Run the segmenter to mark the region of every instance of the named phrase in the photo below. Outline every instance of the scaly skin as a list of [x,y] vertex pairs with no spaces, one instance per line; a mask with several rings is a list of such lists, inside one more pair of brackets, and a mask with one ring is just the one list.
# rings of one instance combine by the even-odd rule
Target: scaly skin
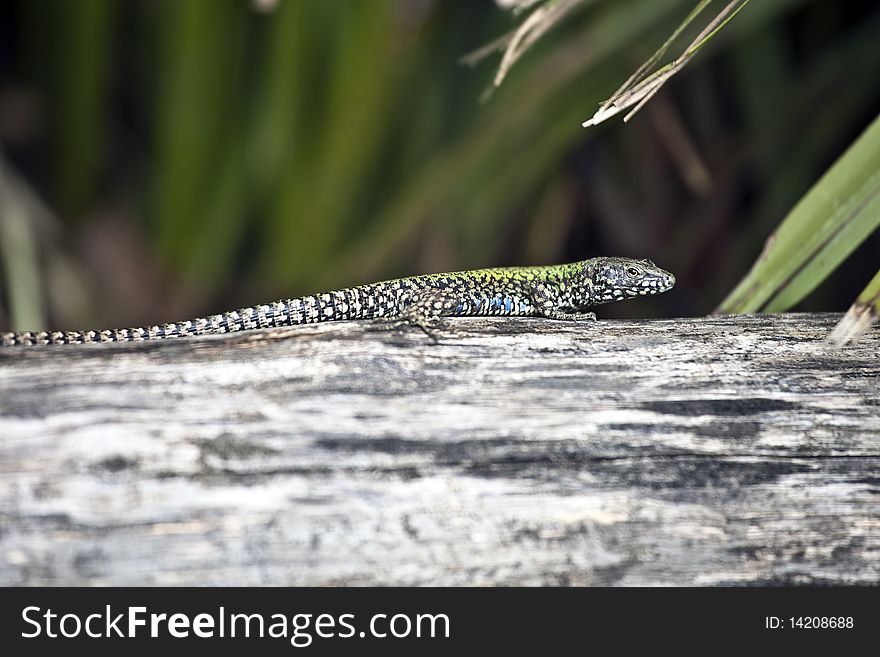
[[289,326],[327,321],[366,319],[386,319],[398,324],[412,324],[428,331],[436,326],[442,316],[536,316],[562,320],[595,320],[595,314],[584,312],[586,308],[604,303],[665,292],[675,285],[675,277],[649,261],[609,257],[600,257],[575,263],[551,266],[500,268],[415,276],[291,299],[187,321],[138,328],[91,331],[1,333],[0,346],[153,340],[227,333],[260,328]]

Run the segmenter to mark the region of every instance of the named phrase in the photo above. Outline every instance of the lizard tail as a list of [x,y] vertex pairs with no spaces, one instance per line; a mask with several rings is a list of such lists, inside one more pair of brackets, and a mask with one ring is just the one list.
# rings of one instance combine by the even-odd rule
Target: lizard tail
[[164,339],[230,333],[255,329],[290,326],[328,321],[363,318],[369,314],[353,299],[360,299],[361,290],[350,289],[315,295],[299,297],[189,320],[142,327],[100,330],[72,331],[32,331],[0,333],[0,346],[18,346],[76,344],[103,342],[126,342]]

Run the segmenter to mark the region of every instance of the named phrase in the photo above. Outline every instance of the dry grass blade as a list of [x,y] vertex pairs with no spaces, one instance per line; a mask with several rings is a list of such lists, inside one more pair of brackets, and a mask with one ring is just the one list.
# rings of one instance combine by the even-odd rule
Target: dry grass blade
[[625,123],[654,96],[664,84],[695,56],[697,52],[747,4],[750,0],[733,0],[703,29],[678,58],[650,74],[646,74],[659,60],[672,43],[682,32],[712,0],[701,0],[674,33],[609,99],[604,102],[593,116],[582,123],[583,128],[598,124],[628,108],[635,106],[624,118]]
[[485,45],[459,58],[459,63],[469,66],[473,66],[492,54],[498,51],[503,51],[514,36],[515,31],[510,31]]
[[516,31],[508,44],[493,82],[496,87],[500,85],[515,62],[542,36],[571,12],[574,8],[592,0],[558,0],[535,9]]
[[680,35],[683,31],[702,11],[713,0],[701,0],[698,4],[677,28],[673,33],[650,58],[639,67],[615,92],[611,97],[601,105],[606,107],[617,102],[617,101],[624,92],[640,82],[645,78],[647,72],[656,64],[671,45]]
[[[517,28],[480,48],[462,57],[460,61],[467,65],[473,65],[494,52],[504,50],[501,62],[493,82],[493,87],[498,87],[506,77],[512,67],[535,42],[566,17],[577,7],[595,1],[593,0],[551,0],[533,11]],[[502,7],[518,13],[536,4],[538,0],[526,0],[522,2],[508,3]]]
[[875,324],[880,316],[880,271],[878,271],[854,303],[828,336],[827,341],[837,347],[841,347],[848,343],[856,341],[866,334],[869,329]]
[[515,16],[536,4],[543,0],[496,0],[496,4],[504,10],[511,11]]

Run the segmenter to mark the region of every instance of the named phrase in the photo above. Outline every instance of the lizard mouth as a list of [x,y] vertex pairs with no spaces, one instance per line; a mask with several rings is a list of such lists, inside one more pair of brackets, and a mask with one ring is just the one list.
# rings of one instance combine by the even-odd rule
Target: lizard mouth
[[632,286],[627,289],[628,296],[634,297],[635,296],[656,295],[668,291],[674,287],[676,280],[674,275],[665,271],[663,275],[652,276]]
[[640,280],[613,284],[606,288],[599,297],[599,303],[603,303],[646,296],[651,296],[661,294],[673,288],[676,282],[675,276],[667,271],[660,273],[652,274],[644,277]]

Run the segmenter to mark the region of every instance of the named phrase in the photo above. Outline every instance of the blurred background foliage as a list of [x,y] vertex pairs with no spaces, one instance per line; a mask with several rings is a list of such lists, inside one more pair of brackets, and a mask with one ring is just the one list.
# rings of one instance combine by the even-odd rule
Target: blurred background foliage
[[[499,265],[555,263],[606,254],[649,258],[678,275],[678,287],[666,296],[603,308],[602,316],[692,315],[710,313],[741,280],[777,224],[880,111],[880,4],[866,0],[765,0],[751,3],[626,125],[615,119],[586,131],[579,124],[649,57],[693,8],[693,0],[597,0],[586,3],[529,49],[487,101],[479,100],[495,75],[500,55],[465,68],[460,57],[514,29],[520,20],[492,3],[454,0],[69,0],[12,0],[0,10],[0,328],[87,328],[160,322],[399,275]],[[880,236],[874,234],[796,309],[845,310],[877,269]]]

